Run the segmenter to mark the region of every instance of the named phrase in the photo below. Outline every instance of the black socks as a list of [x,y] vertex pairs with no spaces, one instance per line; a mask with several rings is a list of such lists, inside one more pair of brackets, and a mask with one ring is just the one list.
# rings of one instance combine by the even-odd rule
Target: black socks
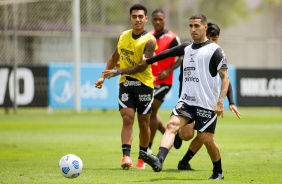
[[193,152],[189,149],[188,151],[184,156],[181,162],[183,162],[188,163],[196,153]]
[[131,146],[132,145],[127,144],[123,144],[122,146],[123,156],[126,155],[126,156],[130,156]]
[[167,148],[163,147],[159,147],[159,150],[157,156],[159,159],[161,164],[163,164],[164,161],[169,151]]
[[213,171],[215,172],[222,173],[222,168],[221,161],[221,157],[217,162],[213,162],[213,167],[214,165]]

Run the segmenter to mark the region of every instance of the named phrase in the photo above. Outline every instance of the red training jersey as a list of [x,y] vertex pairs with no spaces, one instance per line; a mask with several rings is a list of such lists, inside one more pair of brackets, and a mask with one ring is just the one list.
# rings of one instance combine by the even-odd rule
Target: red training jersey
[[[173,83],[173,72],[171,72],[165,80],[158,80],[157,77],[159,76],[158,72],[165,70],[171,67],[175,62],[175,57],[170,57],[155,63],[151,65],[152,71],[154,78],[154,84],[157,85],[163,84],[172,85]],[[171,43],[177,36],[176,34],[171,31],[169,31],[163,35],[159,38],[156,39],[158,47],[157,51],[156,49],[155,51],[155,55],[159,54],[159,53],[164,51],[168,49]],[[151,34],[155,36],[155,30],[153,30],[148,32],[152,33]]]

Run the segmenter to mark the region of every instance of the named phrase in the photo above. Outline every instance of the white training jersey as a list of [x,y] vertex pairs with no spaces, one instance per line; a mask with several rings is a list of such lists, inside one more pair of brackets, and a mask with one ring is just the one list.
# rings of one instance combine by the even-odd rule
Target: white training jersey
[[216,44],[209,40],[203,43],[197,44],[194,43],[188,46],[184,50],[183,68],[182,91],[179,100],[184,102],[189,105],[194,106],[198,106],[210,110],[214,110],[219,97],[219,77],[218,70],[222,68],[227,68],[226,62],[225,55],[222,49]]

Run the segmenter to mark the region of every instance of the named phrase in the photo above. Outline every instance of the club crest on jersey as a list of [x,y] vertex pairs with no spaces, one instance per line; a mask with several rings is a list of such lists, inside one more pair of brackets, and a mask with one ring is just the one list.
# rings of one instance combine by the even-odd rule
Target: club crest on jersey
[[176,109],[180,109],[183,105],[183,102],[178,102],[176,106]]
[[128,95],[129,94],[125,93],[121,95],[121,101],[126,102],[124,101],[128,101],[129,97],[128,99]]

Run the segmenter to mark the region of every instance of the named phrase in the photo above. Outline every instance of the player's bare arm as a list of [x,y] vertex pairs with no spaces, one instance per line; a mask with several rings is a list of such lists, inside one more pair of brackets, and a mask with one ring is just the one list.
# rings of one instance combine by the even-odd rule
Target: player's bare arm
[[[145,62],[142,62],[143,58],[142,58],[139,63],[129,68],[123,69],[111,70],[107,70],[103,71],[104,76],[108,78],[114,77],[120,74],[132,74],[144,71],[148,66],[149,65]],[[156,40],[155,38],[151,38],[146,44],[144,51],[143,57],[150,58],[154,55],[154,51],[156,47]]]
[[[107,63],[106,67],[104,71],[107,71],[113,69],[117,64],[119,60],[119,54],[117,50],[117,47],[114,52],[110,58],[109,59]],[[104,76],[106,75],[102,72],[102,76],[95,82],[95,87],[98,88],[102,88],[103,83],[105,79],[108,76]]]
[[216,113],[219,117],[221,114],[223,118],[224,102],[224,100],[226,96],[228,89],[229,84],[229,80],[228,69],[227,68],[223,68],[219,70],[219,74],[222,80],[221,89],[218,101],[215,108],[215,115]]

